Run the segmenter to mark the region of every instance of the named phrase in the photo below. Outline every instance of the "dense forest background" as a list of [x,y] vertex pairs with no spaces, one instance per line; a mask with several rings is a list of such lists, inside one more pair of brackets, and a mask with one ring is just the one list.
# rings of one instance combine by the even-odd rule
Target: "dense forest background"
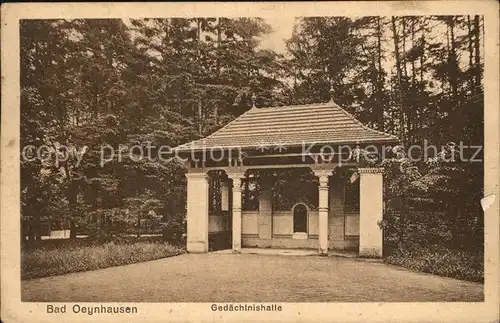
[[[398,135],[405,147],[428,140],[429,144],[443,145],[462,142],[466,145],[483,145],[483,21],[481,16],[401,16],[397,17],[312,17],[296,19],[292,37],[286,41],[287,53],[277,53],[259,46],[260,38],[273,31],[263,18],[132,19],[22,20],[20,26],[21,48],[21,147],[47,145],[56,149],[60,145],[78,148],[88,146],[84,161],[79,166],[74,152],[68,152],[67,161],[57,163],[48,160],[21,161],[22,216],[26,234],[33,239],[39,236],[38,223],[44,219],[59,221],[59,226],[72,228],[73,238],[79,227],[96,234],[112,234],[122,232],[148,218],[154,227],[154,209],[161,217],[160,222],[179,223],[185,209],[185,183],[183,166],[177,161],[136,161],[126,158],[120,163],[111,162],[100,168],[98,157],[100,144],[146,144],[175,146],[207,135],[249,109],[252,93],[257,94],[257,105],[261,107],[327,101],[331,84],[336,103],[374,128]],[[451,164],[438,161],[415,163],[400,160],[388,166],[386,226],[388,239],[396,245],[411,240],[405,233],[424,234],[418,241],[449,241],[449,246],[482,251],[482,212],[478,203],[483,194],[482,163],[456,162]],[[426,216],[412,216],[412,210],[415,206]]]

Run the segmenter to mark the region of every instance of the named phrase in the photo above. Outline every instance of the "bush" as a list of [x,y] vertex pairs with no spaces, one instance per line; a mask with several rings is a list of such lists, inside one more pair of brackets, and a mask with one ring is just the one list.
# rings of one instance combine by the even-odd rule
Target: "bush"
[[167,222],[162,225],[162,235],[165,241],[171,244],[176,245],[185,245],[185,238],[187,230],[187,223],[183,214],[179,215],[173,216]]
[[450,250],[444,247],[435,246],[424,248],[415,248],[414,250],[404,249],[396,249],[392,254],[385,258],[386,263],[397,265],[413,270],[459,279],[484,283],[484,278],[483,263],[484,259],[483,254],[472,254],[464,251],[456,250]]
[[99,269],[113,266],[117,266],[152,260],[174,256],[182,253],[184,249],[165,243],[124,241],[119,243],[112,242],[103,244],[91,244],[87,241],[82,241],[63,245],[55,246],[51,244],[46,247],[34,248],[33,246],[22,249],[22,262],[21,279],[27,279],[59,275],[75,272]]

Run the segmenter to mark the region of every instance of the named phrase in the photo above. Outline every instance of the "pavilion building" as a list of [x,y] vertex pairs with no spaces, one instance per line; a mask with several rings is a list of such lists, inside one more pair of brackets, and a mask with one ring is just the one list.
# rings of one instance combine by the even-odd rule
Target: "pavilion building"
[[[209,242],[217,241],[217,237],[226,237],[228,241],[227,247],[237,252],[246,247],[275,248],[300,248],[317,249],[320,254],[327,254],[329,249],[338,250],[356,250],[363,256],[381,257],[383,248],[383,233],[379,223],[383,217],[383,168],[369,168],[352,158],[352,149],[372,147],[383,149],[400,142],[396,136],[369,128],[331,100],[326,103],[291,106],[257,108],[254,103],[252,108],[219,130],[206,137],[174,148],[177,154],[188,161],[187,184],[187,252],[209,252]],[[299,183],[292,197],[286,198],[279,193],[286,184],[279,175],[288,172],[307,179]]]

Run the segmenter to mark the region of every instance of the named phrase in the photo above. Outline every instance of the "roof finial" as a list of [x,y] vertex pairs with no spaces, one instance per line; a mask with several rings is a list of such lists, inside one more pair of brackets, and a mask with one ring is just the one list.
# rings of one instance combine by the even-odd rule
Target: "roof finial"
[[256,103],[255,105],[256,101],[256,97],[255,93],[252,93],[251,102],[252,100],[252,108],[256,108]]
[[330,97],[330,98],[329,102],[332,103],[333,103],[334,90],[333,85],[330,85],[329,93]]

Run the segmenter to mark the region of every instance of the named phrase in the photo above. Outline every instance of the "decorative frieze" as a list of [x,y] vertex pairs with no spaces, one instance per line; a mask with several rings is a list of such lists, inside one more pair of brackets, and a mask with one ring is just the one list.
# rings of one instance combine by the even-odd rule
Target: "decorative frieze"
[[372,167],[368,168],[359,168],[357,169],[360,174],[365,173],[374,173],[372,174],[384,173],[384,168],[379,168]]
[[185,174],[188,180],[191,179],[195,180],[198,179],[208,179],[208,174],[204,172],[189,172]]

